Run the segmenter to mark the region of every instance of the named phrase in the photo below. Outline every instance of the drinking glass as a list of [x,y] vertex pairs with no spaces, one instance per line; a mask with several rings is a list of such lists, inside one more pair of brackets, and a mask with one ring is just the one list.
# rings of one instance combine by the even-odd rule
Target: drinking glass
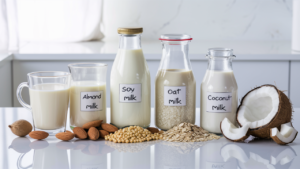
[[[41,130],[49,133],[49,135],[54,135],[57,133],[62,132],[66,130],[66,121],[69,103],[69,98],[70,78],[70,73],[66,72],[52,71],[46,71],[42,72],[36,72],[28,73],[27,76],[28,82],[24,82],[19,85],[16,92],[17,98],[22,106],[32,112],[33,120],[33,124],[34,130]],[[29,87],[30,105],[25,102],[22,97],[21,92],[24,87]]]
[[106,123],[106,83],[107,65],[103,63],[73,63],[68,65],[70,73],[72,78],[71,82],[70,95],[70,128],[78,127],[82,127],[85,123],[97,120],[103,120],[104,123]]

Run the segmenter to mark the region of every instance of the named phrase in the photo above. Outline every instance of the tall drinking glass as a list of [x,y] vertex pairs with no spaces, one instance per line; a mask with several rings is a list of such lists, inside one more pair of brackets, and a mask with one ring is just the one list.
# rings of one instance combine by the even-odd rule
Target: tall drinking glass
[[[62,132],[66,130],[66,122],[69,103],[70,74],[71,73],[66,72],[52,71],[45,71],[43,72],[36,72],[28,73],[27,76],[28,82],[23,82],[18,86],[16,94],[19,101],[21,105],[27,109],[32,112],[34,130],[40,130],[45,131],[49,133],[49,135],[54,135],[57,133]],[[30,105],[24,102],[21,93],[24,86],[29,88],[30,101]]]

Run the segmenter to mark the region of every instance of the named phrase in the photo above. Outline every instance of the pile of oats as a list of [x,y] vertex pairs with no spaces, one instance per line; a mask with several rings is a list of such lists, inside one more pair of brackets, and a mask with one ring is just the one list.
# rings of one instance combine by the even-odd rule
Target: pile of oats
[[167,141],[174,142],[202,142],[217,139],[221,138],[221,137],[207,131],[196,125],[189,123],[182,123],[178,125],[173,127],[173,128],[161,134],[160,139]]

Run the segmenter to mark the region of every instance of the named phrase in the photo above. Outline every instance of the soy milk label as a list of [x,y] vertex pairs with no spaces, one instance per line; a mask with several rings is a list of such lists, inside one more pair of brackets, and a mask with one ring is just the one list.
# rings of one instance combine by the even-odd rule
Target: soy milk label
[[142,88],[141,84],[120,84],[120,86],[119,93],[120,91],[119,98],[119,102],[122,103],[132,103],[141,102],[142,98]]
[[167,106],[185,106],[186,104],[186,86],[177,86],[179,87],[171,86],[164,86],[164,105]]
[[230,92],[207,92],[206,100],[207,105],[206,106],[206,110],[207,112],[216,113],[222,113],[231,112],[232,104],[232,93]]
[[81,92],[81,107],[81,111],[101,111],[102,109],[102,98],[104,97],[103,95],[103,91],[98,91],[94,92]]

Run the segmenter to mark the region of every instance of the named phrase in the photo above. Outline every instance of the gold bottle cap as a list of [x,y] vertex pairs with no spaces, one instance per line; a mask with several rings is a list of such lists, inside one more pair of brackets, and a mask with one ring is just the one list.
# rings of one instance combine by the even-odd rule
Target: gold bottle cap
[[130,35],[135,34],[139,34],[143,32],[143,28],[141,27],[125,27],[127,28],[123,27],[119,27],[118,29],[118,33],[121,34],[125,34]]

